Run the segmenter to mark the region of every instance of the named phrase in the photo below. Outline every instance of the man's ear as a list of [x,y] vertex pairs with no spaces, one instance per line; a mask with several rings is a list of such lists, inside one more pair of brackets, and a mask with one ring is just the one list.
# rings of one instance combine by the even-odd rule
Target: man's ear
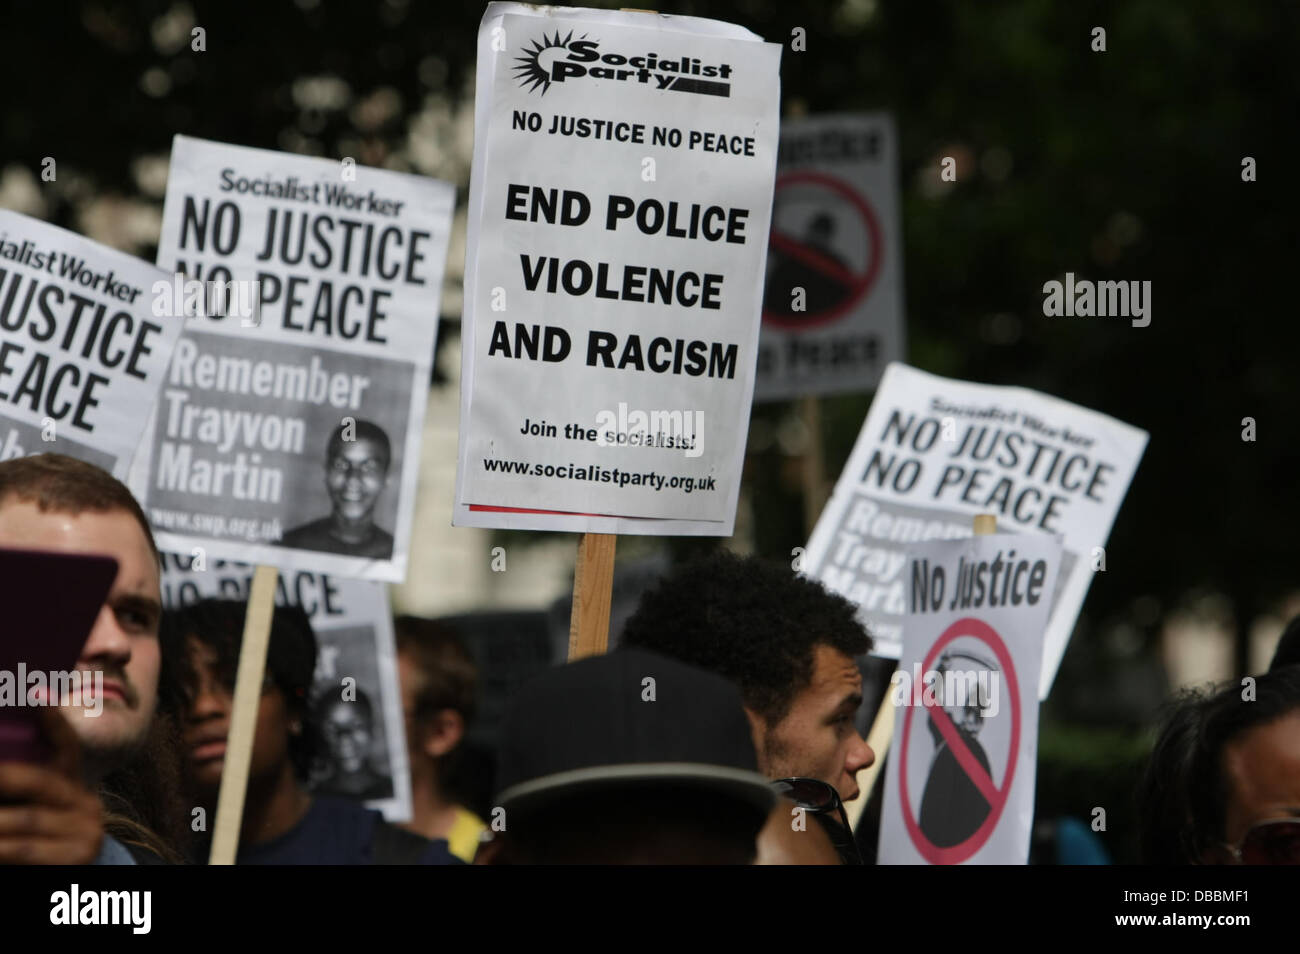
[[465,723],[460,713],[452,709],[441,709],[425,727],[422,747],[425,754],[433,758],[440,758],[456,748],[464,737]]

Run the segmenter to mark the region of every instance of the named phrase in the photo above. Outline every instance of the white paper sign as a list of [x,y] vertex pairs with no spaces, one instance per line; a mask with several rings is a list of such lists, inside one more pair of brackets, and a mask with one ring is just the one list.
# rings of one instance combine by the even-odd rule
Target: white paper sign
[[153,286],[168,277],[151,264],[22,214],[0,209],[0,461],[46,452],[62,453],[96,465],[125,480],[182,326],[181,320],[156,313]]
[[[392,619],[385,585],[298,571],[278,575],[276,604],[300,606],[308,615],[317,639],[318,654],[310,704],[324,743],[319,764],[313,767],[312,791],[353,798],[381,811],[389,821],[409,821],[412,807],[409,767]],[[201,571],[194,568],[192,557],[163,553],[163,604],[171,610],[209,597],[246,602],[255,568],[248,564],[205,560]],[[345,679],[352,679],[348,698],[344,700]],[[337,728],[346,729],[349,737],[343,744]]]
[[920,544],[907,550],[908,611],[902,656],[885,701],[898,707],[886,776],[878,859],[881,864],[1023,864],[1027,862],[1033,816],[1039,703],[1035,686],[1042,661],[1043,636],[1062,550],[1058,541],[1040,535],[992,534],[961,540]]
[[691,18],[493,3],[480,27],[475,151],[471,182],[463,338],[461,430],[455,524],[597,532],[730,535],[733,527],[752,391],[777,139],[780,48],[730,25]]
[[1043,670],[1037,684],[1043,699],[1049,691],[1096,567],[1101,567],[1108,534],[1147,442],[1147,433],[1112,418],[1028,389],[975,384],[934,376],[900,364],[889,365],[850,458],[814,530],[804,558],[803,572],[856,603],[875,640],[874,653],[897,659],[907,595],[903,553],[910,543],[971,536],[974,514],[994,513],[1001,531],[1064,537],[1063,563],[1043,651]]
[[[174,141],[158,258],[160,265],[205,286],[208,316],[189,318],[132,475],[132,487],[145,505],[162,547],[183,552],[202,545],[210,556],[396,583],[405,579],[422,427],[454,199],[453,187],[437,180],[339,162],[177,137]],[[251,319],[214,306],[216,283],[257,282],[261,312]],[[189,287],[176,277],[176,306],[189,305]],[[230,299],[241,305],[246,285]]]
[[816,116],[782,122],[755,396],[756,400],[871,390],[876,386],[887,363],[905,357],[905,328],[896,131],[890,115],[879,113]]

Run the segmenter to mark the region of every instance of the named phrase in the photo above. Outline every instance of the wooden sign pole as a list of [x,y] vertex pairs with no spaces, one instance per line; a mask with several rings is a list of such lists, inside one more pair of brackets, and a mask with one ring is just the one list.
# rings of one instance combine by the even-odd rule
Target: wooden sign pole
[[233,865],[237,854],[247,782],[263,681],[278,575],[277,567],[260,564],[256,569],[249,592],[242,643],[239,658],[230,725],[220,785],[209,860],[209,865]]
[[[856,827],[883,766],[892,738],[897,708],[890,702],[890,693],[887,689],[868,736],[867,742],[877,757],[871,766],[859,773],[860,797],[845,806],[851,826]],[[996,533],[996,515],[981,514],[974,517],[973,534],[980,535]]]
[[607,650],[612,591],[613,571],[617,536],[612,534],[583,533],[579,542],[575,573],[569,637],[568,662],[587,656],[602,654]]
[[[569,637],[568,658],[570,662],[586,656],[602,654],[607,650],[614,564],[617,535],[611,534],[583,533],[579,542],[575,571]],[[656,10],[636,8],[621,8],[621,12],[632,12],[656,14]]]

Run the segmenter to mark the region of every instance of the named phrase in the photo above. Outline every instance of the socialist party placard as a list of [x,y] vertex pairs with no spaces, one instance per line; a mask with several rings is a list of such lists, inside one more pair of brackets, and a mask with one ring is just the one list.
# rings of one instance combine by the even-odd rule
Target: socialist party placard
[[1104,415],[1028,389],[976,384],[933,376],[901,364],[888,366],[853,451],[813,532],[803,560],[803,572],[853,601],[876,640],[873,652],[897,659],[906,604],[905,548],[912,543],[970,536],[975,514],[994,513],[1001,531],[1062,537],[1064,544],[1063,565],[1044,644],[1043,673],[1033,681],[1046,698],[1094,573],[1103,570],[1106,539],[1147,442],[1146,432]]
[[[411,815],[409,764],[391,614],[385,584],[346,579],[301,570],[278,574],[276,605],[298,606],[308,615],[317,643],[317,656],[308,707],[310,728],[316,743],[308,781],[311,791],[355,799],[381,811],[391,821],[407,821]],[[181,555],[163,552],[162,596],[168,610],[189,606],[206,599],[234,600],[241,620],[255,568],[247,564],[207,559],[206,554]]]
[[1037,677],[1042,665],[1043,636],[1061,559],[1061,543],[1043,535],[993,534],[913,545],[906,551],[904,572],[908,593],[900,667],[893,675],[884,704],[897,706],[886,776],[878,859],[881,864],[1025,864],[1028,856],[1034,804],[1038,717]]
[[463,341],[461,422],[455,524],[623,533],[730,535],[733,527],[752,390],[777,141],[780,48],[732,25],[693,18],[495,3],[488,7],[479,34],[475,153],[471,179]]
[[895,127],[888,114],[844,114],[807,117],[782,122],[755,392],[755,400],[783,399],[803,395],[866,391],[875,388],[887,363],[905,358],[902,249]]
[[0,460],[47,452],[62,453],[91,463],[125,479],[182,327],[181,319],[168,317],[157,296],[169,277],[151,264],[22,214],[0,209]]
[[132,474],[132,487],[144,504],[162,547],[184,552],[201,545],[210,556],[373,580],[402,581],[406,571],[422,427],[454,197],[453,187],[434,179],[334,161],[175,137],[157,262],[173,275],[176,313],[189,314]]

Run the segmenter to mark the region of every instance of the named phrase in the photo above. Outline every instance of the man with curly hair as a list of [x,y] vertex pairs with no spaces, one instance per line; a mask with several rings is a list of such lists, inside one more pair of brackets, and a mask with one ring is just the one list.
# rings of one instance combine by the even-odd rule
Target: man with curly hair
[[874,753],[857,732],[854,719],[862,700],[862,678],[854,658],[870,650],[871,638],[856,617],[855,605],[811,580],[796,574],[783,564],[719,551],[682,565],[645,594],[623,631],[622,644],[651,650],[723,676],[739,686],[753,732],[761,772],[770,778],[805,776],[831,783],[846,802],[859,795],[855,774],[874,763]]

